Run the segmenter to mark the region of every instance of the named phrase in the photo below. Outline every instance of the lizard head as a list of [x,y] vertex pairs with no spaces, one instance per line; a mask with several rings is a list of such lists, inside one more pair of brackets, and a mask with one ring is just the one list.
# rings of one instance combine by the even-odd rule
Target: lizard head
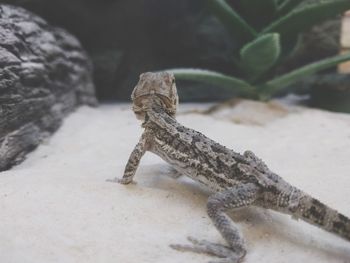
[[139,81],[132,93],[131,98],[133,102],[133,110],[136,115],[138,119],[144,120],[146,111],[150,105],[156,99],[161,105],[168,114],[172,116],[175,116],[176,111],[178,103],[178,98],[174,75],[172,73],[164,72],[159,72],[155,73],[147,72],[140,75]]

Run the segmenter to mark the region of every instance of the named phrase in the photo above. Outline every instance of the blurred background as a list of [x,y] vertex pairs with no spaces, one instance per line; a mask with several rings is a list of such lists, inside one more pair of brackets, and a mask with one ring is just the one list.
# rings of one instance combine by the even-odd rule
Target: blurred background
[[[208,5],[207,1],[199,0],[67,0],[16,0],[0,2],[19,5],[40,15],[53,25],[65,28],[79,39],[93,61],[97,96],[100,101],[129,101],[131,92],[141,72],[177,68],[202,68],[233,76],[240,76],[239,62],[234,61],[235,54],[242,46],[242,34],[230,31],[220,17]],[[344,5],[336,11],[304,26],[298,37],[298,44],[293,46],[293,50],[271,69],[269,75],[278,76],[312,62],[341,53],[340,36]],[[350,77],[346,74],[340,74],[335,65],[291,84],[282,92],[278,92],[273,96],[284,96],[290,93],[308,96],[307,105],[338,111],[350,111],[350,93],[349,85]],[[235,89],[221,89],[211,83],[183,80],[177,79],[181,101],[211,101],[224,100],[237,96]],[[249,24],[257,30],[277,18],[275,14],[261,9],[258,1],[248,0],[257,11],[248,13],[242,1],[230,1],[226,3]],[[287,2],[294,2],[293,10],[309,4],[314,5],[325,1],[318,0],[308,1],[295,1],[281,0],[274,2],[281,6]],[[273,1],[263,0],[265,5]]]

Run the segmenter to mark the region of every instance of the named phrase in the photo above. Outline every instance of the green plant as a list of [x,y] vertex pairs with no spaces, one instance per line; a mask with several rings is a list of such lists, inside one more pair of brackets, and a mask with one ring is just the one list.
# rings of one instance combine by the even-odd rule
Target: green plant
[[208,7],[217,17],[226,28],[229,33],[239,39],[239,45],[232,60],[241,71],[240,76],[231,76],[212,71],[199,69],[170,69],[178,79],[184,79],[204,82],[236,90],[243,96],[263,100],[267,100],[293,83],[304,77],[314,73],[334,66],[344,61],[350,60],[350,54],[338,55],[312,63],[280,76],[274,76],[274,69],[286,59],[297,48],[300,33],[314,25],[350,9],[350,0],[321,0],[317,3],[300,5],[303,0],[245,0],[235,1],[235,9],[224,0],[207,0]]

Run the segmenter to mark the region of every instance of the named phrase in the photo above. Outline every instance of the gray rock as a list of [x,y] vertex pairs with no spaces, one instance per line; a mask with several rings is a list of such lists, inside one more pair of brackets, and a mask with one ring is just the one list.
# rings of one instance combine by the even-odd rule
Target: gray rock
[[45,138],[54,132],[60,125],[64,116],[82,104],[95,105],[94,86],[92,80],[92,66],[84,51],[77,40],[65,31],[48,25],[43,19],[21,8],[8,5],[0,5],[0,171],[7,169],[23,160],[26,154],[32,150]]
[[331,111],[340,112],[345,112],[350,113],[350,89],[349,85],[350,81],[350,74],[340,74],[333,72],[334,73],[320,74],[312,76],[305,79],[294,85],[293,89],[301,94],[306,93],[309,95],[309,100],[307,101],[307,105],[314,107],[326,109]]

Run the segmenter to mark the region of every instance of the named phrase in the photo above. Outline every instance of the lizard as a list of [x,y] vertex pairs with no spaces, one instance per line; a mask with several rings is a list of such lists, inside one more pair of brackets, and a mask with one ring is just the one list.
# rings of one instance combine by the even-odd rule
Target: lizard
[[147,72],[140,75],[139,81],[132,93],[131,97],[133,104],[132,108],[137,118],[142,121],[143,133],[139,141],[130,155],[122,178],[111,180],[122,184],[131,184],[142,157],[147,150],[159,156],[173,167],[178,173],[189,177],[208,188],[211,193],[207,201],[207,214],[229,246],[214,243],[204,240],[198,240],[194,238],[188,238],[191,244],[187,245],[169,245],[176,250],[210,254],[218,257],[220,263],[238,263],[243,261],[247,250],[244,238],[237,225],[228,215],[228,211],[244,207],[255,206],[291,215],[295,219],[301,219],[350,241],[350,219],[299,189],[291,185],[278,175],[270,170],[266,164],[251,151],[245,151],[242,155],[210,139],[198,131],[185,127],[176,121],[175,116],[179,100],[178,98],[174,74],[166,72]]

